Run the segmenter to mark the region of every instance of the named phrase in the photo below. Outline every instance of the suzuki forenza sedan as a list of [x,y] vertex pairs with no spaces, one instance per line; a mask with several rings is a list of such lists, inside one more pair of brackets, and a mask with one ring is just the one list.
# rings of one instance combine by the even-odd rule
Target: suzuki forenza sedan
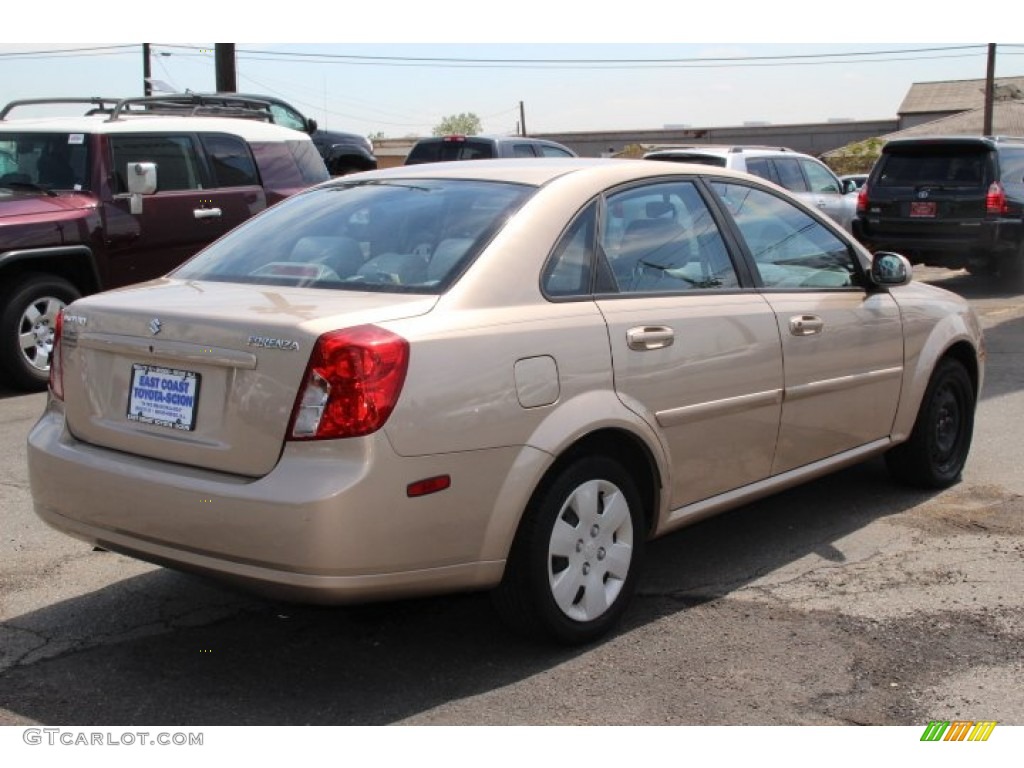
[[286,200],[231,232],[163,279],[75,301],[61,315],[48,404],[28,439],[31,486],[36,512],[50,525],[108,550],[238,583],[277,598],[334,604],[489,588],[504,619],[520,630],[572,644],[592,640],[613,627],[630,600],[647,541],[718,512],[882,453],[897,479],[937,489],[957,482],[968,454],[984,358],[978,321],[962,298],[911,280],[910,265],[895,253],[870,255],[837,226],[775,185],[724,169],[636,160],[536,159],[418,165],[336,179]]

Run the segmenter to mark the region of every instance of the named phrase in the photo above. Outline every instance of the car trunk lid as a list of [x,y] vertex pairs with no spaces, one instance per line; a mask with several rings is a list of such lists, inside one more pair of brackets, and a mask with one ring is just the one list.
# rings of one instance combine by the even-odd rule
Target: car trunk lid
[[197,282],[163,279],[137,287],[90,297],[75,303],[65,313],[62,342],[64,399],[69,431],[81,441],[141,456],[254,477],[269,473],[280,456],[295,399],[311,352],[319,336],[326,331],[416,316],[431,311],[436,296]]

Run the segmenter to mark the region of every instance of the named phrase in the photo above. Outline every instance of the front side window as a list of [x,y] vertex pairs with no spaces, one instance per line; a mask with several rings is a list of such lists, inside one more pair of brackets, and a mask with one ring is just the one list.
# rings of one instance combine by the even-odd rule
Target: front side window
[[505,183],[463,180],[396,179],[325,185],[289,198],[240,226],[172,274],[175,278],[364,291],[437,294],[447,289],[520,206],[534,193],[535,187]]
[[270,104],[269,110],[273,118],[274,123],[291,129],[305,132],[307,127],[305,120],[293,110],[278,104]]
[[157,192],[203,189],[196,148],[191,137],[184,135],[118,136],[110,138],[115,179],[114,187],[117,193],[129,192],[125,181],[127,164],[139,162],[154,162],[157,167]]
[[800,161],[812,192],[841,194],[841,186],[836,177],[828,170],[813,160],[801,159]]
[[16,189],[63,190],[85,190],[90,188],[90,168],[88,135],[80,133],[24,133],[2,132],[0,136],[0,186]]
[[711,186],[733,218],[752,256],[763,285],[769,288],[802,288],[813,289],[849,287],[862,284],[857,263],[847,244],[826,227],[788,201],[766,191],[731,182],[715,181]]
[[539,149],[542,156],[547,157],[573,157],[572,153],[557,147],[554,147],[546,145],[540,145]]
[[629,189],[609,196],[607,203],[608,216],[601,238],[601,245],[608,258],[619,291],[624,293],[645,292],[678,292],[739,287],[739,282],[722,236],[710,210],[692,181],[655,183]]

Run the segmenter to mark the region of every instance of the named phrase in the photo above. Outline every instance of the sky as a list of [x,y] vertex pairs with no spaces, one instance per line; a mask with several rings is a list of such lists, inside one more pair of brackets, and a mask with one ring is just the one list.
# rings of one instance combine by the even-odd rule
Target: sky
[[[400,0],[370,4],[304,2],[289,14],[266,12],[237,26],[237,6],[182,0],[147,21],[138,3],[103,2],[109,16],[137,21],[130,28],[62,17],[50,25],[48,43],[0,43],[0,101],[45,96],[142,95],[142,45],[130,41],[145,34],[165,41],[152,43],[152,76],[177,90],[214,91],[214,43],[196,42],[197,35],[236,41],[239,92],[276,94],[328,128],[394,138],[428,134],[444,116],[470,111],[480,117],[486,133],[516,132],[523,108],[528,133],[733,126],[755,121],[779,124],[849,119],[893,119],[912,82],[984,78],[986,69],[986,38],[993,33],[981,24],[924,13],[920,4],[901,10],[868,0],[843,6],[790,0],[759,6],[694,10],[685,3],[652,0],[641,5],[605,4],[599,12],[580,2],[521,0],[514,4],[431,5]],[[996,77],[1024,75],[1024,45],[1008,41],[998,47]],[[130,47],[31,56],[27,53],[113,45]],[[26,15],[25,24],[5,23],[5,29],[38,28]],[[852,8],[829,19],[822,7]]]

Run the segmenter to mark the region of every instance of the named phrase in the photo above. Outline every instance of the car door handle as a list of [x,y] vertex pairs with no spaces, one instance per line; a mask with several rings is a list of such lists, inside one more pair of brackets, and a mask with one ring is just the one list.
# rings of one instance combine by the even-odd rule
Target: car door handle
[[807,336],[821,333],[824,327],[824,323],[822,319],[813,315],[798,315],[790,318],[789,322],[790,334],[797,336]]
[[674,332],[671,327],[661,326],[643,326],[627,330],[627,344],[630,349],[640,351],[646,351],[664,348],[672,345],[674,341]]
[[193,211],[195,219],[200,219],[219,218],[222,216],[222,212],[220,208],[200,208]]

